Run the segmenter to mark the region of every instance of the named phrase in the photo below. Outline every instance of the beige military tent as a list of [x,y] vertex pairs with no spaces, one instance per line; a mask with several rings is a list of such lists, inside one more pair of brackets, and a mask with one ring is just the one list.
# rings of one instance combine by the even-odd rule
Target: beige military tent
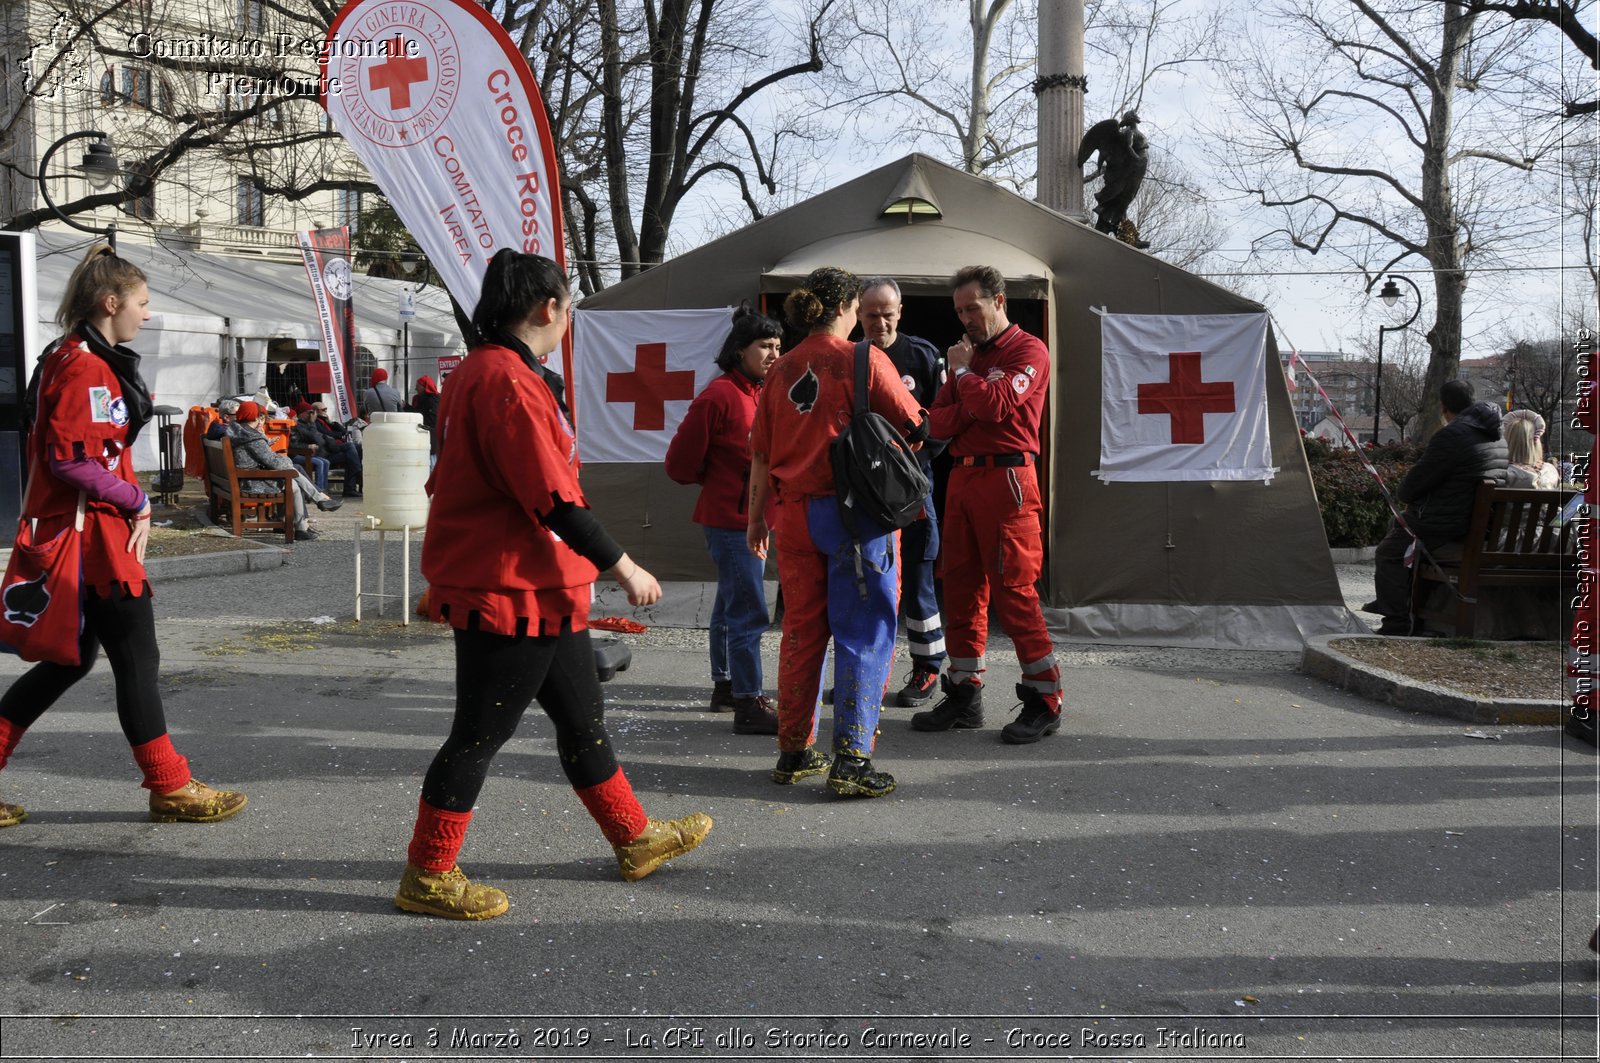
[[[1038,468],[1046,507],[1046,572],[1043,593],[1052,630],[1063,636],[1102,641],[1297,649],[1309,634],[1365,630],[1343,604],[1271,334],[1266,365],[1271,447],[1279,473],[1269,482],[1103,483],[1090,474],[1100,463],[1101,344],[1097,307],[1117,314],[1203,314],[1259,312],[1262,307],[1034,202],[923,156],[913,154],[584,299],[583,311],[700,308],[758,301],[776,316],[784,295],[821,264],[898,278],[907,299],[901,331],[927,337],[943,348],[959,338],[947,281],[960,266],[983,262],[1006,275],[1011,319],[1046,340],[1054,356],[1045,450]],[[713,580],[700,529],[689,521],[697,489],[673,484],[656,464],[585,464],[584,481],[591,503],[620,543],[662,579]]]

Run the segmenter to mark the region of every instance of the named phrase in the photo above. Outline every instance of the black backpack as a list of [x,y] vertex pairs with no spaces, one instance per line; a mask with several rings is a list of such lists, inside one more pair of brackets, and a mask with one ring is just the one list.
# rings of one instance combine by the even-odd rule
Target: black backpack
[[857,580],[862,596],[866,596],[861,547],[864,532],[879,534],[906,527],[918,517],[931,485],[911,447],[886,419],[868,409],[869,343],[863,340],[856,345],[854,355],[855,397],[853,419],[830,444],[830,456],[841,522],[856,542],[855,561]]

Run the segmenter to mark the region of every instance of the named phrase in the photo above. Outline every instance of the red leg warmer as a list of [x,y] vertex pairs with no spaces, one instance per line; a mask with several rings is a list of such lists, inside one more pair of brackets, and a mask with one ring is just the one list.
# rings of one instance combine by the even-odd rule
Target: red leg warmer
[[640,837],[648,826],[648,818],[625,777],[623,770],[619,766],[617,771],[604,782],[575,791],[610,843],[615,846],[629,843]]
[[461,851],[461,843],[467,840],[467,824],[472,822],[472,812],[449,812],[441,808],[436,808],[419,798],[417,802],[417,825],[411,829],[411,846],[406,851],[406,859],[423,870],[436,875],[456,867],[456,857]]
[[184,786],[192,779],[187,759],[175,750],[168,734],[164,734],[146,743],[132,747],[133,756],[144,775],[143,787],[157,794],[167,794]]
[[24,730],[4,717],[0,717],[0,769],[4,768],[9,758],[24,734]]

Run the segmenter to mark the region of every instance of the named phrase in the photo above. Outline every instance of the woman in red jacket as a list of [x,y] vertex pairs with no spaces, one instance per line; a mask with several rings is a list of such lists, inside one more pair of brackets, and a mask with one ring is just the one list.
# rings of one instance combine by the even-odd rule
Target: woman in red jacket
[[750,468],[750,432],[761,384],[781,349],[782,328],[776,321],[745,306],[735,313],[730,331],[715,361],[724,374],[710,382],[691,404],[668,449],[665,460],[666,473],[676,482],[703,486],[692,519],[703,527],[709,553],[718,570],[718,583],[710,623],[710,659],[713,682],[711,711],[734,711],[733,733],[777,735],[777,715],[771,700],[764,695],[760,637],[769,625],[764,588],[764,560],[751,552],[746,542]]
[[[114,676],[117,717],[149,791],[150,818],[159,822],[220,820],[236,814],[248,804],[244,793],[216,790],[192,778],[186,758],[173,749],[158,688],[159,658],[150,588],[143,562],[150,528],[151,506],[132,469],[131,446],[153,414],[151,397],[139,371],[139,355],[127,347],[150,317],[146,276],[102,244],[92,249],[70,278],[57,317],[67,334],[42,361],[35,377],[37,408],[29,445],[31,472],[23,515],[37,519],[36,541],[45,541],[75,522],[80,503],[84,507],[81,539],[82,621],[76,666],[42,661],[18,678],[0,699],[0,769],[28,728],[94,666],[99,648],[104,648]],[[0,802],[0,827],[15,825],[27,817],[22,808]]]
[[590,513],[579,483],[576,436],[536,366],[559,345],[569,323],[570,301],[566,277],[548,258],[501,249],[490,262],[472,322],[481,340],[451,377],[439,411],[439,456],[427,486],[433,498],[422,558],[431,615],[455,628],[456,709],[449,735],[425,775],[407,863],[394,902],[404,910],[458,919],[488,919],[508,910],[504,892],[468,881],[455,862],[491,761],[535,698],[554,724],[561,765],[571,785],[614,849],[624,880],[634,881],[700,844],[713,824],[701,813],[666,822],[648,820],[617,762],[604,724],[602,699],[587,627],[591,584],[602,570],[618,581],[633,605],[653,604],[662,593],[655,578],[625,555]]
[[[827,772],[827,787],[843,797],[882,797],[896,789],[896,779],[872,765],[881,702],[894,650],[898,580],[895,534],[863,525],[858,545],[840,517],[829,448],[855,411],[855,344],[847,339],[856,323],[861,281],[842,268],[820,267],[786,297],[784,311],[790,325],[809,334],[776,362],[762,391],[752,429],[752,493],[747,526],[747,547],[764,558],[775,534],[777,564],[786,604],[780,650],[778,697],[780,756],[771,778],[783,786]],[[867,405],[916,447],[927,438],[927,419],[884,352],[870,347]],[[834,655],[833,761],[815,747],[821,672],[831,639]],[[768,497],[774,500],[771,532],[765,519]],[[859,544],[861,568],[853,562]]]

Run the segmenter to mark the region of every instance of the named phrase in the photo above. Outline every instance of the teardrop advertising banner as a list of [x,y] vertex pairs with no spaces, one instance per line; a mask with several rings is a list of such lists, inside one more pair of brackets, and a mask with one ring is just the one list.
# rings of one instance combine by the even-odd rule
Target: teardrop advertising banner
[[545,108],[528,65],[511,38],[486,10],[469,0],[351,0],[331,23],[322,55],[322,104],[459,304],[468,314],[475,307],[488,261],[501,248],[544,255],[566,272],[556,160]]
[[335,407],[340,422],[350,421],[357,413],[351,397],[350,382],[354,374],[355,345],[354,336],[353,281],[350,259],[349,228],[342,226],[334,229],[302,230],[297,235],[317,310],[323,341],[324,358],[329,368]]

